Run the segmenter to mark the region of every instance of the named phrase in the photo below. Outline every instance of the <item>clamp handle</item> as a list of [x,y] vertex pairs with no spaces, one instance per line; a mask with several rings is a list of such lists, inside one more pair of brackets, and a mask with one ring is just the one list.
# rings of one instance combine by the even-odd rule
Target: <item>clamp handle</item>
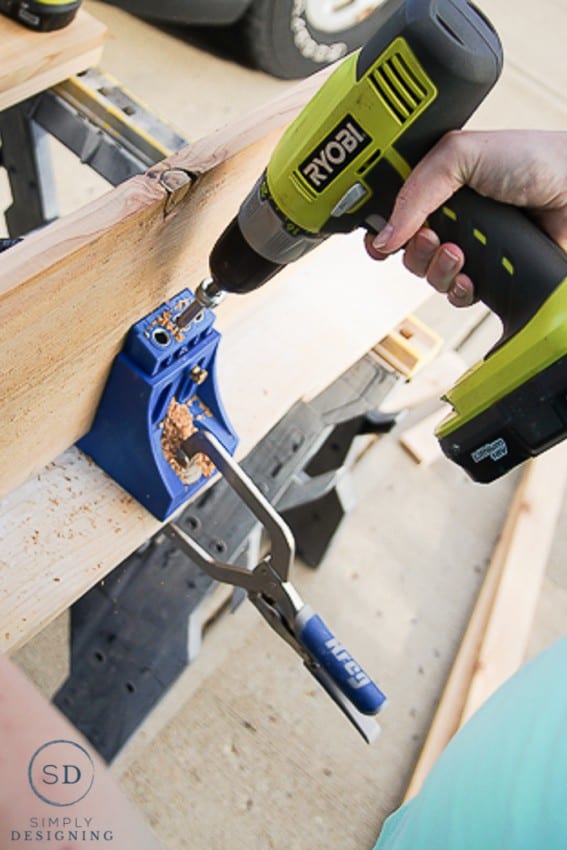
[[214,578],[246,589],[252,602],[271,626],[302,658],[307,669],[319,682],[368,743],[375,741],[380,729],[373,717],[386,702],[385,696],[331,632],[320,617],[306,605],[287,578],[294,550],[294,541],[290,530],[269,502],[217,440],[204,430],[198,430],[183,443],[182,451],[190,458],[201,452],[213,461],[226,480],[266,529],[270,538],[271,554],[251,570],[217,561],[178,527],[171,523],[166,531],[191,558],[207,573]]
[[334,635],[321,618],[306,604],[297,615],[294,626],[295,634],[298,640],[308,653],[324,670],[343,694],[363,715],[376,715],[386,703],[386,697]]
[[[256,485],[246,474],[221,443],[210,431],[203,428],[196,431],[183,443],[182,450],[190,459],[201,452],[212,461],[223,477],[263,526],[269,537],[274,568],[282,580],[286,580],[295,552],[295,542],[290,530],[270,503],[264,496]],[[218,580],[227,581],[226,577]]]

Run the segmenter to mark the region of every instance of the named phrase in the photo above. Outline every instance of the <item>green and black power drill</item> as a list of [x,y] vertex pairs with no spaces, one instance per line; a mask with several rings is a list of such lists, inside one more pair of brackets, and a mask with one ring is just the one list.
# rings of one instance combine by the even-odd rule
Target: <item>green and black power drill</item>
[[[377,31],[365,47],[348,58],[337,68],[282,136],[267,167],[210,253],[210,276],[198,286],[195,299],[178,321],[183,327],[204,307],[215,306],[225,292],[245,293],[262,285],[285,265],[301,257],[331,235],[361,227],[379,231],[389,217],[399,189],[412,168],[445,132],[462,126],[497,81],[503,63],[499,37],[485,16],[468,0],[388,0],[379,15]],[[518,209],[489,200],[464,187],[428,220],[443,241],[454,241],[465,250],[465,272],[473,279],[478,297],[502,319],[504,334],[496,347],[445,395],[455,410],[437,430],[444,453],[466,469],[473,479],[483,482],[494,480],[519,463],[561,441],[567,433],[567,255]]]
[[0,0],[0,11],[34,30],[43,31],[50,31],[60,29],[68,25],[74,18],[83,0]]

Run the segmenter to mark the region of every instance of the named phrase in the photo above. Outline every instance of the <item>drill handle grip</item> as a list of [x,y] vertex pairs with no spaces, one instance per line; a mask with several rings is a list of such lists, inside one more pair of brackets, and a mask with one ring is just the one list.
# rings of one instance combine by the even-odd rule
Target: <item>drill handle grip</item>
[[455,242],[463,249],[466,261],[463,271],[472,279],[477,297],[499,316],[503,324],[502,342],[511,337],[527,323],[567,275],[567,254],[518,208],[484,197],[467,187],[463,187],[445,205],[430,216],[429,224],[443,242]]

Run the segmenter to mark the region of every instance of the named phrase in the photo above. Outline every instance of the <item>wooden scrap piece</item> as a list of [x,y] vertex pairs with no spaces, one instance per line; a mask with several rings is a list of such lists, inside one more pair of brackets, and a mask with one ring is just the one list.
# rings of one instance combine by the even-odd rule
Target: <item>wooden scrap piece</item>
[[523,661],[540,589],[565,489],[567,474],[567,442],[527,463],[489,566],[427,737],[406,792],[404,801],[416,796],[433,765],[454,734],[493,692],[517,670]]
[[374,347],[375,353],[382,357],[386,362],[408,378],[411,377],[440,351],[442,344],[441,337],[416,317],[411,315],[406,318]]
[[96,65],[100,61],[107,27],[81,8],[71,23],[62,29],[47,33],[32,31],[16,21],[0,14],[0,39],[2,46],[2,61],[0,65],[0,111],[10,107],[68,78]]
[[444,404],[412,426],[403,431],[399,439],[402,446],[413,458],[419,465],[429,466],[444,454],[435,435],[435,429],[448,414],[453,410],[449,404]]
[[503,556],[504,562],[501,577],[489,620],[478,655],[473,677],[461,719],[461,726],[522,664],[552,543],[565,488],[567,469],[567,442],[529,462],[526,474],[529,478],[513,519],[514,526]]

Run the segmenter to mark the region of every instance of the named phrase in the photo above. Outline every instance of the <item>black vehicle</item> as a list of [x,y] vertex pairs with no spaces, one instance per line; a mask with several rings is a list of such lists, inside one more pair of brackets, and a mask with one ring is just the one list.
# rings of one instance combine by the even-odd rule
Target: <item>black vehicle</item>
[[341,58],[364,43],[375,30],[374,13],[386,0],[158,0],[106,0],[128,11],[146,18],[175,24],[206,25],[236,25],[247,46],[249,56],[256,66],[275,76],[289,79],[307,76],[320,68]]

